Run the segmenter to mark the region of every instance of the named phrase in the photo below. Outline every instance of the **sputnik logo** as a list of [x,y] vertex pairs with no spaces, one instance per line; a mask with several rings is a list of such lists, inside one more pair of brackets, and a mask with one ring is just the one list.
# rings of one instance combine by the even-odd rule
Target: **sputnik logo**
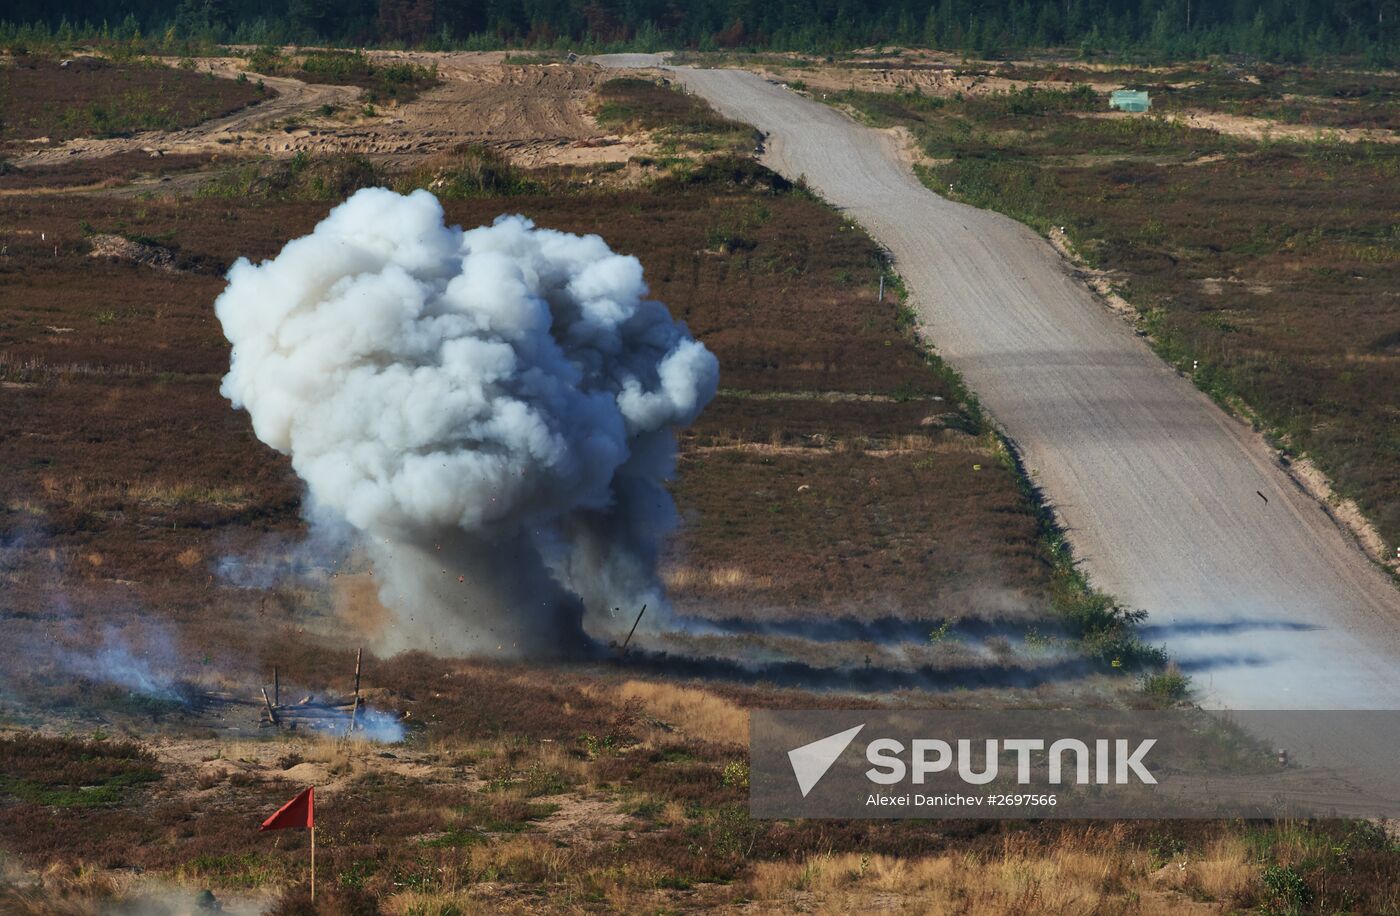
[[866,726],[862,724],[788,751],[788,755],[802,795],[805,798],[827,772],[835,761],[846,749],[855,737]]

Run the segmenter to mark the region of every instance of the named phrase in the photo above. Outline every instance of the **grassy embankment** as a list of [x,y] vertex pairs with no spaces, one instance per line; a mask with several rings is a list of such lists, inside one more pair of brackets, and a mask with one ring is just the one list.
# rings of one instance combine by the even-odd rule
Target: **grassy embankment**
[[[1106,115],[1104,97],[1085,85],[1069,90],[1024,89],[1002,94],[948,98],[914,94],[847,93],[831,100],[851,104],[876,123],[909,125],[930,161],[920,172],[931,187],[977,206],[999,210],[1047,234],[1059,226],[1088,266],[1107,272],[1114,289],[1138,309],[1141,324],[1160,354],[1219,401],[1254,419],[1287,456],[1308,455],[1330,476],[1341,495],[1355,499],[1390,545],[1400,544],[1400,340],[1395,301],[1400,292],[1400,235],[1393,217],[1400,205],[1400,145],[1368,142],[1263,142],[1191,127],[1154,115]],[[1371,78],[1347,76],[1325,82],[1337,96],[1326,106],[1334,122],[1374,126],[1370,92],[1348,87]],[[1180,89],[1197,106],[1206,88]],[[1173,95],[1159,96],[1170,110]]]
[[609,80],[598,87],[593,114],[600,125],[622,131],[648,131],[655,143],[664,166],[682,166],[694,160],[695,156],[722,153],[743,156],[752,148],[758,136],[753,128],[722,117],[702,100],[686,93],[677,86],[662,86],[649,79],[637,77],[623,77]]

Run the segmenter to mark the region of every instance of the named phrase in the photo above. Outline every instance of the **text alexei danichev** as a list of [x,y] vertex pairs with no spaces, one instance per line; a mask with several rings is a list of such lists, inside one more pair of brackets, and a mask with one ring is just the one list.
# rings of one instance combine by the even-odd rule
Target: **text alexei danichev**
[[915,793],[902,795],[869,794],[865,802],[866,807],[1055,807],[1059,799],[1055,794],[1019,793],[992,793],[985,795],[967,795],[959,794],[927,795]]

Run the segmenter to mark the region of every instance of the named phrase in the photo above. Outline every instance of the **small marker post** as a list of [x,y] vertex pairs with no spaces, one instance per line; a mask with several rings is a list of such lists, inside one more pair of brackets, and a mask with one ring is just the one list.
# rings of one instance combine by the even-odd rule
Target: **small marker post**
[[260,687],[265,704],[265,706],[271,722],[275,725],[279,725],[279,719],[274,706],[268,695],[265,687]]
[[347,738],[355,728],[360,700],[361,669],[362,655],[362,647],[357,649],[354,682],[354,694],[350,724],[347,730]]

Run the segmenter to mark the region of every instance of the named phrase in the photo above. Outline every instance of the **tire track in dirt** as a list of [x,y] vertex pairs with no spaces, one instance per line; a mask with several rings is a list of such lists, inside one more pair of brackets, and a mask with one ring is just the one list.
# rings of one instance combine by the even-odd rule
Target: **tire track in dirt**
[[[441,83],[403,105],[379,108],[374,116],[322,114],[323,108],[342,109],[359,104],[364,92],[357,87],[310,84],[295,79],[247,73],[249,79],[260,80],[279,93],[271,99],[191,128],[170,132],[151,131],[121,138],[77,139],[17,156],[12,162],[19,167],[54,164],[133,151],[148,151],[151,155],[218,152],[279,156],[307,153],[357,153],[379,158],[410,160],[435,155],[468,142],[494,148],[522,166],[625,162],[637,147],[599,128],[586,109],[594,88],[606,74],[592,66],[505,64],[498,54],[404,52],[368,52],[375,58],[437,67]],[[209,58],[196,61],[197,70],[232,79],[244,72],[238,58]]]
[[[193,127],[171,132],[147,131],[127,137],[96,139],[81,138],[15,157],[13,163],[20,167],[57,164],[77,158],[96,158],[129,151],[151,151],[154,155],[172,153],[196,153],[241,146],[254,134],[281,120],[302,116],[325,105],[338,106],[347,104],[359,98],[360,88],[309,84],[294,79],[248,73],[249,79],[260,80],[278,94],[270,99]],[[196,69],[233,80],[242,72],[236,58],[200,59]]]

